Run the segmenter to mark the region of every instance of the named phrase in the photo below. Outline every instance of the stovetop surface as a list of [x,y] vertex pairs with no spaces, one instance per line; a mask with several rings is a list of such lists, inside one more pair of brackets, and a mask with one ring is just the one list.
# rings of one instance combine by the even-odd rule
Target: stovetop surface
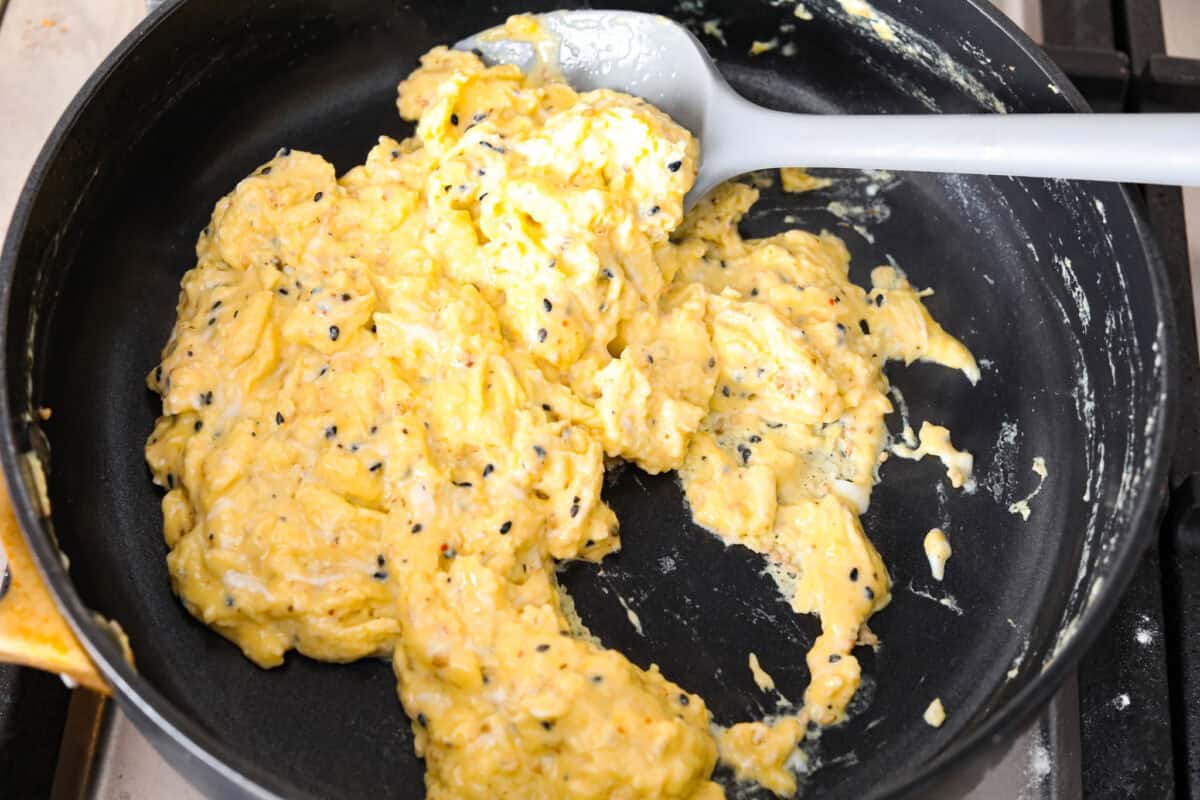
[[[1172,473],[1172,501],[1159,538],[1143,560],[1111,624],[1043,716],[1013,743],[1009,755],[970,796],[979,798],[1200,797],[1200,498],[1200,373],[1194,329],[1200,255],[1200,191],[1141,186],[1139,192],[1166,259],[1180,325],[1184,374],[1179,443]],[[89,693],[70,693],[56,677],[0,665],[0,796],[141,800],[153,797],[198,798],[119,713]],[[1040,41],[1098,111],[1200,111],[1200,0],[997,0],[997,4]],[[0,0],[0,107],[20,110],[5,116],[5,146],[0,151],[0,238],[4,233],[17,193],[44,137],[86,75],[145,12],[145,0]]]

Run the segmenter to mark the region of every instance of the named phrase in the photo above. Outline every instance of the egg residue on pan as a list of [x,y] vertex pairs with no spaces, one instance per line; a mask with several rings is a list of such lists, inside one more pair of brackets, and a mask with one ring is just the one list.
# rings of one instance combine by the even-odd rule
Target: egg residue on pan
[[[530,81],[514,66],[485,67],[474,54],[436,48],[399,88],[399,111],[418,126],[409,140],[380,139],[363,164],[341,176],[319,155],[284,149],[219,201],[197,245],[197,265],[184,276],[174,329],[148,385],[162,395],[163,411],[145,450],[162,502],[170,579],[189,612],[235,643],[260,667],[278,666],[290,649],[328,662],[390,656],[432,797],[722,797],[711,775],[720,757],[741,778],[786,795],[794,792],[797,746],[808,724],[836,725],[860,683],[855,644],[872,640],[864,622],[890,601],[889,573],[860,525],[886,442],[886,361],[924,359],[979,376],[971,353],[936,323],[899,270],[880,267],[868,292],[848,280],[848,252],[836,236],[792,230],[764,239],[744,239],[736,228],[758,193],[740,182],[724,185],[685,217],[681,204],[697,170],[698,142],[662,112],[628,95]],[[619,547],[617,518],[600,497],[606,458],[621,458],[653,473],[677,469],[696,523],[768,557],[795,611],[819,615],[823,631],[806,657],[812,679],[795,714],[717,728],[702,699],[653,667],[645,671],[582,631],[554,577],[556,561],[602,559]],[[924,448],[948,458],[949,438]]]

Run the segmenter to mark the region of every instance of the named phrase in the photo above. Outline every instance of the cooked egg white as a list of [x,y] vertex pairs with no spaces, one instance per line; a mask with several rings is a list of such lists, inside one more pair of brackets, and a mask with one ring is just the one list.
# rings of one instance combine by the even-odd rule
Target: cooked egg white
[[[486,68],[473,54],[436,48],[400,87],[399,110],[418,127],[404,142],[382,137],[364,163],[340,177],[321,156],[284,149],[221,199],[197,244],[197,264],[183,279],[175,327],[148,385],[162,395],[163,413],[145,449],[162,501],[170,578],[186,608],[264,667],[278,666],[290,649],[329,662],[391,657],[432,798],[559,797],[720,797],[710,777],[719,754],[739,775],[785,795],[795,791],[796,746],[809,719],[828,726],[841,720],[860,680],[854,646],[871,638],[863,623],[890,600],[888,572],[860,525],[885,440],[886,360],[925,358],[977,375],[970,353],[937,325],[897,269],[877,269],[869,293],[848,281],[848,252],[836,237],[793,230],[763,240],[742,239],[736,225],[758,194],[745,184],[726,184],[684,220],[681,203],[697,169],[697,141],[660,111],[628,95],[529,80],[512,66]],[[715,728],[701,697],[581,635],[554,575],[557,560],[599,560],[619,546],[617,519],[600,498],[606,456],[625,459],[652,473],[677,469],[696,522],[769,558],[796,612],[819,614],[823,631],[807,658],[812,680],[798,715]]]

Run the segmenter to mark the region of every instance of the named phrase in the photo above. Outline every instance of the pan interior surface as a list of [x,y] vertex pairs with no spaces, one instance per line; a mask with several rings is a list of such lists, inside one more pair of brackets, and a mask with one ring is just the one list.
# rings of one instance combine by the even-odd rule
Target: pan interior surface
[[[395,112],[395,88],[423,52],[547,3],[378,4],[360,0],[257,4],[180,2],[160,15],[79,110],[31,207],[7,324],[9,401],[14,411],[47,406],[54,416],[40,425],[52,452],[49,486],[55,530],[83,604],[119,622],[131,638],[140,676],[160,703],[193,721],[223,761],[283,795],[422,797],[422,771],[388,663],[321,664],[292,654],[283,667],[264,673],[184,610],[168,585],[159,502],[141,455],[159,408],[144,383],[172,326],[181,275],[194,264],[194,243],[216,200],[282,146],[321,153],[343,171],[360,162],[379,136],[411,133]],[[852,252],[852,278],[863,285],[871,268],[895,260],[917,286],[933,286],[929,311],[982,360],[983,378],[974,388],[955,373],[918,364],[888,368],[915,428],[924,420],[946,425],[976,460],[977,493],[951,491],[937,462],[888,461],[863,522],[892,572],[894,602],[870,622],[883,645],[861,649],[865,679],[851,720],[808,745],[818,770],[802,784],[802,796],[873,796],[912,782],[929,762],[1033,683],[1095,588],[1130,557],[1136,499],[1150,481],[1163,387],[1161,293],[1124,195],[1117,186],[951,176],[846,173],[828,189],[794,196],[768,187],[743,228],[755,236],[797,227],[841,235]],[[776,700],[756,688],[746,660],[753,651],[784,695],[798,701],[809,676],[802,656],[818,633],[816,619],[794,616],[750,551],[729,547],[692,524],[675,480],[625,467],[610,476],[605,495],[621,519],[623,550],[598,565],[568,564],[560,575],[586,623],[605,643],[706,698],[717,723],[728,724],[773,712]],[[804,21],[787,5],[712,1],[702,4],[641,3],[701,29],[715,19],[720,33],[701,36],[736,89],[758,102],[785,110],[826,112],[985,111],[994,100],[1012,111],[1068,111],[1071,105],[1009,34],[968,3],[935,12],[892,1],[876,6],[942,44],[964,67],[959,73],[915,57],[834,8]],[[944,584],[931,580],[920,540],[935,525],[945,528],[955,544]],[[1034,458],[1044,458],[1048,475],[1026,521],[1008,507],[1038,486]],[[936,731],[921,722],[922,711],[940,696],[949,719]],[[775,39],[781,46],[751,57],[751,42]],[[23,348],[29,327],[35,331],[32,368]]]

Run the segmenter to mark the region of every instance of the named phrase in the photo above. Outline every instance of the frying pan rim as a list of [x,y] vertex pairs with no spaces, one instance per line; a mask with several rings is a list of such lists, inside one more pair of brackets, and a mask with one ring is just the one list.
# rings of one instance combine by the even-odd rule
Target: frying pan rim
[[[22,459],[8,389],[7,341],[13,278],[34,202],[69,133],[101,87],[145,38],[189,0],[170,0],[146,16],[99,65],[65,109],[42,148],[20,193],[0,259],[0,347],[6,355],[0,362],[0,421],[0,461],[16,515],[41,573],[79,641],[115,691],[118,704],[159,748],[172,751],[174,765],[195,782],[198,766],[250,797],[313,796],[307,791],[286,782],[216,738],[169,700],[124,660],[120,649],[83,603],[37,510],[37,505],[20,475]],[[964,736],[957,738],[906,780],[884,787],[891,796],[911,795],[956,771],[981,763],[1043,707],[1097,636],[1114,610],[1151,538],[1151,523],[1160,508],[1167,481],[1171,449],[1166,436],[1175,423],[1178,376],[1175,316],[1168,299],[1165,263],[1128,187],[1119,187],[1145,260],[1160,327],[1155,340],[1162,355],[1162,391],[1152,400],[1159,425],[1145,448],[1152,456],[1152,467],[1144,471],[1126,532],[1111,556],[1105,588],[1080,611],[1075,634],[1061,646],[1053,662]],[[1091,111],[1085,100],[1065,75],[1009,18],[983,0],[962,0],[1003,33],[1055,85],[1075,112]]]

